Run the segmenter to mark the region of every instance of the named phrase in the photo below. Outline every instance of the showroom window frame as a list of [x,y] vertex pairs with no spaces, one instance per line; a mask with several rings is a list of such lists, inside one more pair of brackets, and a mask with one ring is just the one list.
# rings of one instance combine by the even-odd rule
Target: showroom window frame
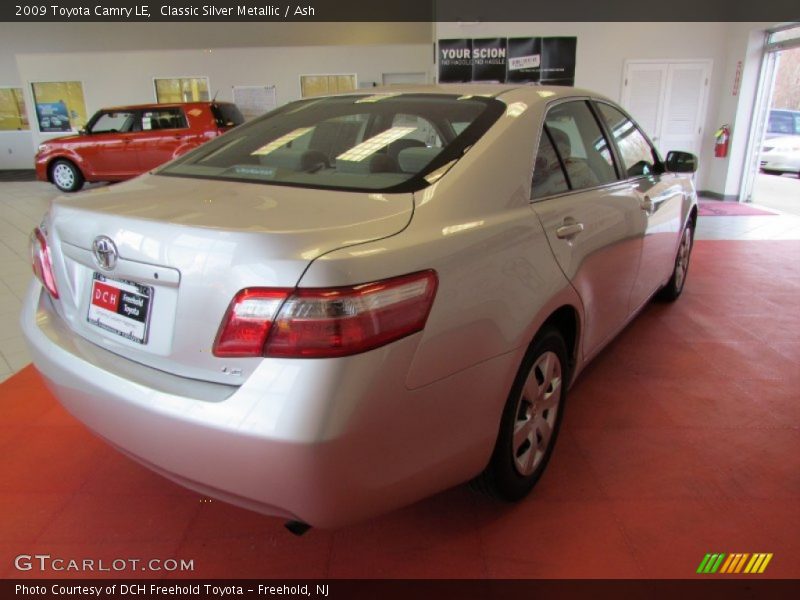
[[0,134],[6,134],[10,133],[17,134],[25,132],[32,133],[33,129],[31,123],[28,113],[28,103],[25,92],[24,86],[20,85],[0,85],[0,90],[19,90],[19,95],[22,100],[22,111],[19,115],[21,121],[24,117],[24,122],[28,124],[26,129],[0,129]]
[[357,73],[346,73],[340,72],[338,73],[305,73],[298,75],[299,97],[303,99],[319,97],[332,94],[330,91],[314,96],[307,96],[303,95],[303,78],[308,77],[353,77],[353,89],[345,92],[333,92],[333,94],[341,93],[356,93],[360,92],[358,85],[358,77]]
[[177,102],[171,101],[160,101],[158,95],[158,90],[157,81],[174,80],[180,81],[185,80],[205,80],[207,89],[208,99],[206,100],[181,100],[177,103],[202,102],[211,102],[211,92],[210,77],[206,75],[199,76],[197,75],[181,75],[179,76],[156,76],[152,77],[153,83],[154,100],[156,104],[174,104]]
[[[761,48],[762,54],[751,121],[748,131],[748,140],[745,150],[745,156],[741,175],[739,179],[739,192],[737,201],[750,204],[753,200],[753,192],[758,171],[759,148],[763,141],[766,129],[772,96],[776,67],[776,56],[781,51],[800,47],[800,22],[792,22],[763,30],[763,44]],[[787,40],[771,41],[772,35],[793,29],[797,29],[798,35]]]

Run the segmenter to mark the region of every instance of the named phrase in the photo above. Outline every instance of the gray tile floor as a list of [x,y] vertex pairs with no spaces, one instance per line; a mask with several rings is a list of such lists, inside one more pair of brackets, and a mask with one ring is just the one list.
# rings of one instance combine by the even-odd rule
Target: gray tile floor
[[[30,359],[18,323],[22,299],[32,274],[28,254],[28,235],[39,223],[51,199],[57,195],[53,185],[37,182],[12,183],[0,181],[0,383],[29,363]],[[735,239],[748,240],[771,239],[800,239],[800,180],[791,181],[789,177],[774,178],[770,180],[759,179],[761,194],[755,198],[764,205],[782,212],[774,216],[726,217],[718,216],[700,218],[696,235],[697,239]],[[787,207],[792,209],[795,214],[789,214]]]

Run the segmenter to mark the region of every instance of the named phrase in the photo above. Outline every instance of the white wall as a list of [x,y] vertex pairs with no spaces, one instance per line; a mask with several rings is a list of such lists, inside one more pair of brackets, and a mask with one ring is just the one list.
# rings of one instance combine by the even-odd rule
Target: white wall
[[[230,85],[277,84],[279,104],[297,98],[298,74],[316,71],[356,72],[362,81],[380,81],[381,73],[394,66],[403,71],[431,71],[432,23],[205,23],[89,23],[0,23],[0,86],[22,87],[25,91],[29,118],[33,117],[29,81],[74,79],[84,81],[88,112],[110,104],[153,101],[152,77],[162,75],[208,75],[213,88],[220,88],[220,99],[230,99]],[[33,132],[0,132],[0,169],[33,168],[34,151],[41,137],[32,119]]]
[[[747,160],[746,153],[750,136],[754,134],[755,107],[760,73],[763,60],[763,46],[765,39],[765,30],[769,24],[736,23],[730,25],[726,53],[726,61],[723,66],[725,87],[716,110],[717,126],[729,123],[732,127],[728,158],[711,158],[711,167],[708,178],[708,189],[728,199],[736,199],[745,191],[740,188]],[[737,63],[742,61],[743,69],[739,93],[733,96],[733,83],[736,75]]]
[[723,194],[733,194],[736,176],[732,167],[730,181],[727,173],[733,163],[713,158],[714,131],[723,123],[733,123],[736,113],[734,105],[748,98],[744,87],[754,76],[752,59],[745,64],[745,77],[739,97],[732,104],[730,97],[736,61],[744,61],[749,37],[754,29],[765,29],[769,24],[708,22],[694,23],[656,22],[645,23],[513,22],[509,23],[437,23],[434,33],[436,39],[492,37],[577,36],[575,85],[599,92],[617,101],[621,99],[624,60],[641,59],[709,59],[713,61],[702,149],[699,157],[701,166],[697,176],[697,188]]
[[[153,77],[209,76],[211,95],[217,94],[219,100],[232,100],[232,85],[275,85],[278,105],[300,98],[300,74],[355,73],[358,81],[381,82],[383,73],[398,72],[419,72],[432,73],[432,53],[430,44],[405,44],[397,45],[234,48],[191,50],[19,54],[16,61],[21,80],[25,82],[26,101],[31,122],[36,122],[28,83],[38,81],[82,81],[88,115],[103,107],[116,105],[155,102]],[[32,148],[54,135],[39,133],[34,126]],[[5,165],[4,157],[0,154],[0,168]]]
[[[425,72],[435,76],[431,41],[443,38],[554,36],[577,36],[576,84],[620,100],[625,59],[711,59],[713,63],[697,188],[732,197],[738,194],[744,150],[760,64],[760,41],[769,23],[544,23],[485,23],[438,23],[434,24],[370,23],[297,24],[253,23],[220,24],[210,23],[0,23],[0,85],[21,85],[25,90],[31,119],[33,115],[29,81],[83,80],[88,112],[113,104],[153,101],[153,76],[208,75],[212,91],[219,90],[219,99],[230,99],[232,85],[276,85],[279,104],[299,97],[299,73],[356,72],[359,81],[380,81],[384,72]],[[0,168],[29,168],[41,134],[35,133],[0,133]],[[735,124],[730,158],[713,158],[713,132],[723,123]],[[737,61],[745,63],[740,94],[734,97],[731,92]]]

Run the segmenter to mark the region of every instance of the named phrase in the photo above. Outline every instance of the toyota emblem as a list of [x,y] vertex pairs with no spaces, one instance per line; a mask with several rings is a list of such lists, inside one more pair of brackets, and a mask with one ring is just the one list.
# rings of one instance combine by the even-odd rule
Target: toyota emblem
[[118,252],[115,244],[112,239],[106,236],[99,236],[94,239],[92,246],[93,255],[96,262],[101,269],[109,271],[115,268],[118,258]]

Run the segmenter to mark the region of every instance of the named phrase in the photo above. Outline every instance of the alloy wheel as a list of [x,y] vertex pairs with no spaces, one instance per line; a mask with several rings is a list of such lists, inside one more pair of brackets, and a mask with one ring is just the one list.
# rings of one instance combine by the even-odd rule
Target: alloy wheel
[[68,189],[72,187],[75,183],[75,174],[73,169],[68,164],[60,163],[53,168],[53,180],[59,188]]

